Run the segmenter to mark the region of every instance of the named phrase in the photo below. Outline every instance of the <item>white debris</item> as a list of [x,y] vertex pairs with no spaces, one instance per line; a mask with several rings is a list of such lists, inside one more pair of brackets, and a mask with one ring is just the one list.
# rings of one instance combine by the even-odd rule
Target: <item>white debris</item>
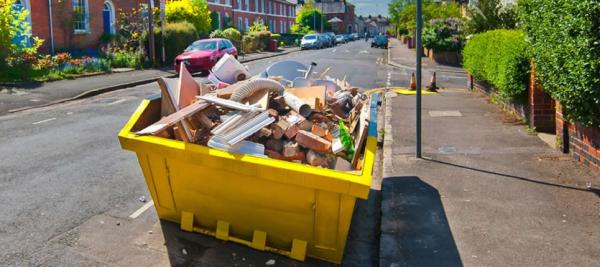
[[186,249],[184,247],[182,250],[182,254],[186,256],[188,255],[188,253]]
[[271,266],[275,264],[276,263],[275,259],[271,259],[269,260],[265,263],[267,266]]

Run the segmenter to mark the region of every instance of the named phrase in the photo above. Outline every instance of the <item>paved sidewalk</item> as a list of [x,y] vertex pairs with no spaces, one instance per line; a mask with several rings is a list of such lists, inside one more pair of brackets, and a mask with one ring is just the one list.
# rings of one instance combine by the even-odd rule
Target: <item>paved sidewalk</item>
[[600,266],[600,189],[588,190],[587,182],[596,188],[600,188],[600,177],[562,153],[549,147],[536,136],[529,133],[525,126],[516,123],[475,93],[462,89],[442,90],[439,94],[423,96],[423,153],[426,159],[418,160],[414,158],[415,140],[415,96],[398,96],[389,100],[392,112],[391,132],[385,132],[386,140],[392,140],[391,151],[386,151],[389,171],[382,184],[382,209],[380,262],[382,266]]
[[[416,49],[408,49],[408,47],[395,38],[390,38],[389,41],[390,44],[388,60],[389,60],[389,64],[400,68],[404,68],[414,70],[416,66]],[[455,73],[466,74],[466,71],[460,67],[450,66],[441,65],[432,60],[427,57],[422,57],[422,65],[424,69],[424,73],[433,71],[438,72]]]
[[[154,69],[134,71],[87,77],[71,80],[62,80],[53,82],[41,83],[32,83],[20,88],[4,88],[0,87],[0,116],[10,112],[28,108],[42,106],[64,101],[95,92],[103,92],[126,88],[141,84],[152,82],[160,77],[173,75],[176,73],[172,69],[168,67],[162,70]],[[240,57],[241,63],[288,54],[294,52],[299,51],[299,47],[283,48],[278,52],[265,52],[248,54]]]

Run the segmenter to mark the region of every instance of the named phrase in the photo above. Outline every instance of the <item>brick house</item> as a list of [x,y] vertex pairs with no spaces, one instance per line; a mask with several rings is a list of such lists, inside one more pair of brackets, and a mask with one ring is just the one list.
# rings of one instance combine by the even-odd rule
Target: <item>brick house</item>
[[219,29],[223,29],[232,26],[241,31],[246,31],[256,21],[260,19],[265,25],[268,25],[270,31],[274,33],[291,33],[291,27],[294,23],[296,14],[297,1],[273,0],[207,0],[208,6],[210,11],[216,13],[217,23]]
[[[115,33],[117,28],[117,18],[120,11],[127,11],[142,5],[147,5],[149,0],[17,0],[15,7],[30,10],[28,20],[32,27],[32,34],[45,40],[39,53],[52,53],[56,51],[77,49],[78,50],[89,50],[93,53],[97,48],[101,36],[105,33]],[[207,0],[209,9],[217,14],[219,28],[224,28],[228,26],[234,26],[240,30],[246,30],[256,20],[260,18],[269,28],[273,33],[289,33],[295,19],[296,11],[296,2],[287,0]],[[159,0],[154,0],[157,8]]]
[[[67,49],[93,49],[97,48],[99,40],[103,33],[115,33],[116,29],[116,19],[118,10],[129,10],[139,5],[140,0],[17,0],[16,5],[31,11],[28,20],[31,24],[33,36],[37,36],[45,40],[40,50],[41,53],[49,53],[56,51]],[[81,13],[75,13],[74,10],[78,10]],[[82,14],[79,16],[74,16],[74,14]]]
[[316,9],[321,11],[324,15],[326,21],[337,18],[343,21],[332,25],[333,32],[338,33],[352,33],[357,32],[357,25],[355,21],[356,17],[355,12],[355,6],[349,2],[345,0],[316,0],[314,6]]

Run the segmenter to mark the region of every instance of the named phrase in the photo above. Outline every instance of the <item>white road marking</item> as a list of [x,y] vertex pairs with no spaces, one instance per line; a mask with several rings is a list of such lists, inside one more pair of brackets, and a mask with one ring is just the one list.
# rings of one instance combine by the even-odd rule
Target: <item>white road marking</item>
[[347,49],[343,52],[347,53],[351,52]]
[[32,123],[34,125],[43,123],[57,119],[55,117],[53,118],[47,119],[40,121],[39,121]]
[[363,50],[358,53],[360,54],[369,54],[369,52],[365,50]]
[[118,100],[110,103],[107,105],[113,105],[121,103],[127,101],[127,99],[120,99]]
[[332,53],[335,53],[337,50],[337,48],[334,48],[332,51]]
[[149,208],[153,206],[154,204],[152,200],[145,204],[140,208],[130,215],[129,218],[134,219],[136,218],[144,212]]

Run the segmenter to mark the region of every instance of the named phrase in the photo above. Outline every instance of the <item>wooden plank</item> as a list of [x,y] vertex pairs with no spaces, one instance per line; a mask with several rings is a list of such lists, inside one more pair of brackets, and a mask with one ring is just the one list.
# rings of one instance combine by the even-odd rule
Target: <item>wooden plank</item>
[[[182,120],[190,117],[203,109],[207,108],[210,104],[204,101],[200,100],[168,116],[164,117],[157,122],[137,132],[136,134],[141,135],[155,135],[167,128],[181,122],[182,129],[189,128],[189,126],[187,122]],[[192,139],[191,135],[186,135],[190,141]]]

